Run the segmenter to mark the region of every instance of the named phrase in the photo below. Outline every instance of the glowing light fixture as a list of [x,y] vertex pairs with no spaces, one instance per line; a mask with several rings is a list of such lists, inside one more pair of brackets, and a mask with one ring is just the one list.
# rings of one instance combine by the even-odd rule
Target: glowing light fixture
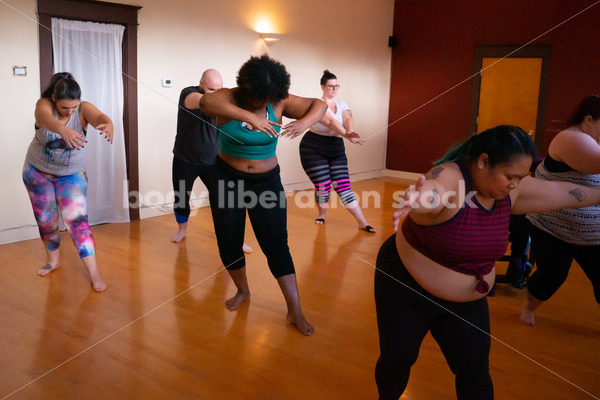
[[272,33],[258,32],[260,36],[264,41],[267,46],[271,46],[281,40],[284,36],[283,34]]

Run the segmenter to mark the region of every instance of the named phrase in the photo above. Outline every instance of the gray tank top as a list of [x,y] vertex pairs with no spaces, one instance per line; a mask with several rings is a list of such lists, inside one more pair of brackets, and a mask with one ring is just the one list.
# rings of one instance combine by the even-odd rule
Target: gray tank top
[[[75,149],[70,149],[67,143],[63,140],[61,136],[44,128],[36,128],[34,137],[28,149],[25,161],[29,163],[39,170],[53,175],[60,176],[71,175],[85,168],[85,148]],[[66,126],[84,135],[86,134],[81,125],[79,115],[79,108],[71,116]],[[58,115],[55,109],[53,112],[55,119]]]

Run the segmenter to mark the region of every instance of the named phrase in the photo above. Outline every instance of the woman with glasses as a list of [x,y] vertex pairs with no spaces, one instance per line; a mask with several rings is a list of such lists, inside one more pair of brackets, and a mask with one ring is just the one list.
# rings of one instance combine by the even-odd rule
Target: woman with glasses
[[315,200],[318,210],[318,216],[314,222],[318,224],[325,224],[327,206],[332,188],[336,191],[342,203],[358,222],[359,229],[375,234],[375,229],[369,225],[363,214],[357,199],[351,189],[349,176],[348,165],[343,139],[345,138],[354,144],[362,144],[362,140],[358,133],[354,132],[354,125],[351,111],[347,103],[334,99],[340,86],[335,75],[326,69],[320,81],[323,94],[322,99],[328,104],[328,111],[325,117],[311,128],[304,136],[299,147],[301,162],[306,173],[315,187]]
[[[520,320],[523,324],[533,326],[535,322],[534,311],[545,301],[549,300],[565,281],[573,260],[576,260],[592,283],[596,301],[600,304],[600,270],[597,265],[600,254],[600,206],[593,206],[577,209],[572,208],[527,215],[532,225],[531,232],[532,248],[535,252],[536,270],[529,280],[527,286],[528,295],[521,312]],[[543,180],[575,183],[594,188],[600,188],[600,97],[596,94],[587,96],[580,102],[567,122],[568,128],[558,133],[550,143],[547,156],[536,169],[535,176]]]

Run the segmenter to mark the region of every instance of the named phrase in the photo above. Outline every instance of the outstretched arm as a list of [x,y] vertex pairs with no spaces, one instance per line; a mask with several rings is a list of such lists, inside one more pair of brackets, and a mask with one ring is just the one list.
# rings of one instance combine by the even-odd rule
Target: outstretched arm
[[327,109],[327,105],[324,101],[314,98],[306,98],[293,95],[289,95],[288,98],[282,101],[283,110],[282,115],[295,120],[283,126],[281,133],[282,136],[292,139],[300,135],[313,125],[322,119]]
[[430,225],[441,222],[441,219],[445,218],[442,213],[446,207],[455,208],[460,206],[458,198],[454,189],[459,178],[460,172],[453,168],[448,164],[442,164],[433,168],[424,175],[419,178],[415,184],[405,191],[394,193],[394,201],[396,210],[393,215],[394,221],[394,228],[397,229],[400,220],[410,213],[415,222],[425,225]]
[[273,125],[279,126],[279,124],[257,115],[249,111],[243,109],[237,106],[234,97],[234,89],[223,88],[215,92],[204,94],[201,98],[199,104],[201,111],[207,115],[216,116],[218,120],[218,124],[223,124],[231,120],[235,120],[249,123],[256,130],[262,131],[269,136],[273,137],[278,135],[277,131],[273,128]]
[[351,131],[347,130],[331,113],[326,112],[323,118],[320,122],[328,126],[331,130],[335,131],[338,135],[348,140],[354,144],[362,144],[364,141],[358,133]]
[[53,112],[54,107],[51,101],[45,98],[41,98],[36,102],[35,115],[35,124],[37,127],[44,128],[52,132],[58,133],[71,149],[78,149],[87,143],[85,136],[78,132],[63,125],[54,117]]
[[349,132],[354,132],[354,126],[352,113],[350,109],[347,109],[343,111],[342,116],[343,125],[345,129]]
[[349,109],[343,111],[342,117],[343,121],[343,125],[346,130],[346,138],[351,142],[355,144],[361,144],[365,141],[361,139],[360,135],[354,131],[354,126],[352,114],[351,110]]
[[510,193],[512,204],[511,214],[522,214],[549,211],[567,208],[577,208],[600,204],[600,189],[596,189],[566,182],[547,181],[526,176],[521,181],[518,187]]
[[111,143],[113,143],[113,139],[114,127],[111,119],[92,104],[85,101],[81,103],[81,112],[83,113],[84,119],[96,129],[100,134],[104,134],[106,139]]
[[184,104],[185,108],[190,109],[188,110],[199,109],[200,108],[199,104],[201,99],[204,95],[198,92],[193,92],[188,94],[184,100]]

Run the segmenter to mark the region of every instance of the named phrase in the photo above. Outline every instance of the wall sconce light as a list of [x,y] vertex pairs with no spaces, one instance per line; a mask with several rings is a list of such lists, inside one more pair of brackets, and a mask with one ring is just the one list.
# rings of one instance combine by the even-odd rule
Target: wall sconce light
[[262,38],[267,46],[271,46],[283,38],[284,36],[283,34],[259,32],[260,37]]

